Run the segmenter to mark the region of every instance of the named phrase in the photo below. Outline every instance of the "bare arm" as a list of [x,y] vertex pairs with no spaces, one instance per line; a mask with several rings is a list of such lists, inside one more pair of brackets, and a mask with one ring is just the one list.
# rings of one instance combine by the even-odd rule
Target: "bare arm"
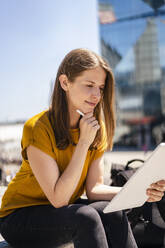
[[62,206],[67,205],[79,181],[82,171],[86,156],[88,149],[88,147],[82,143],[79,143],[76,147],[73,155],[71,160],[66,169],[61,176],[56,161],[48,155],[43,152],[37,148],[33,146],[29,146],[27,149],[28,158],[33,172],[36,178],[48,199],[52,204],[54,206],[58,208]]
[[[121,187],[116,187],[112,186],[104,185],[103,180],[104,166],[103,161],[103,157],[94,161],[91,166],[89,170],[86,182],[86,190],[89,200],[111,200],[121,189]],[[152,184],[150,188],[148,188],[146,193],[149,197],[147,201],[150,202],[160,201],[164,195],[165,189],[165,180],[161,180],[157,182]]]
[[28,159],[33,172],[42,189],[50,202],[52,203],[52,205],[58,208],[64,206],[68,204],[71,197],[77,186],[81,176],[88,149],[90,145],[93,141],[99,126],[92,113],[88,113],[82,118],[80,122],[80,138],[78,143],[76,147],[70,162],[64,172],[63,172],[61,176],[57,164],[55,160],[37,148],[33,146],[28,146],[27,151]]
[[86,189],[87,195],[89,200],[111,200],[121,189],[121,187],[117,187],[105,185],[104,184],[103,180],[104,176],[104,169],[103,156],[100,158],[99,158],[92,163],[90,169],[89,169],[87,178],[86,183]]

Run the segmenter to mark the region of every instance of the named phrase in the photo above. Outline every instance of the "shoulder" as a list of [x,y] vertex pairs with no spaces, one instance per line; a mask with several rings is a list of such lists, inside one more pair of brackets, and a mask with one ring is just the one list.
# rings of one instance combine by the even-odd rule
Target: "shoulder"
[[50,111],[46,110],[32,117],[25,122],[23,129],[22,142],[28,143],[25,141],[32,141],[35,139],[41,141],[42,138],[49,140],[50,137],[54,137],[54,134],[52,129],[51,124],[49,120],[49,112]]
[[21,143],[22,150],[22,154],[25,159],[27,159],[27,155],[26,150],[29,145],[33,145],[54,158],[55,158],[55,155],[53,151],[55,150],[56,144],[53,131],[49,120],[49,112],[48,110],[40,113],[27,120],[24,125],[22,138]]
[[24,125],[23,131],[26,132],[30,132],[35,129],[38,128],[49,127],[50,123],[48,115],[48,110],[44,110],[46,111],[43,111],[37,114],[26,121]]

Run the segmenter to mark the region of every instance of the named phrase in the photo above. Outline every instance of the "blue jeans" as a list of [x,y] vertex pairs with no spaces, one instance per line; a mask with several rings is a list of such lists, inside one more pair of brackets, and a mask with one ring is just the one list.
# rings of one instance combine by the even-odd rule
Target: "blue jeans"
[[41,205],[19,208],[9,215],[0,219],[0,228],[1,234],[5,240],[15,248],[34,248],[56,248],[61,245],[72,241],[75,248],[109,248],[107,247],[116,248],[137,248],[131,229],[124,211],[122,211],[111,213],[103,213],[103,210],[108,203],[107,201],[99,201],[91,203],[88,200],[80,199],[73,204],[59,208],[56,208],[51,205]]

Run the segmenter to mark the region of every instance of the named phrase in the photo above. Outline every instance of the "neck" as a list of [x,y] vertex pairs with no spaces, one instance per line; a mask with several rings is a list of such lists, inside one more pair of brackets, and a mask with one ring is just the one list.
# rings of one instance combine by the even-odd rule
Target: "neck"
[[80,127],[79,126],[79,115],[78,118],[73,118],[75,119],[71,118],[70,119],[70,128],[72,129]]
[[70,116],[70,128],[72,129],[80,127],[79,126],[80,115],[77,113],[75,109],[71,110],[69,110]]

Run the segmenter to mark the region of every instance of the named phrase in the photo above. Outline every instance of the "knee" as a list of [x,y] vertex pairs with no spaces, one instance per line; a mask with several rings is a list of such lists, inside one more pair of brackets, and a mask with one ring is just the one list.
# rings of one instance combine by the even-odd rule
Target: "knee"
[[127,220],[125,213],[122,211],[118,211],[110,213],[110,217],[113,222],[120,224],[125,224],[123,223],[128,221]]
[[94,226],[98,225],[102,223],[101,220],[101,219],[97,211],[93,208],[89,206],[83,206],[79,208],[76,212],[76,217],[79,222],[81,225],[90,226]]

